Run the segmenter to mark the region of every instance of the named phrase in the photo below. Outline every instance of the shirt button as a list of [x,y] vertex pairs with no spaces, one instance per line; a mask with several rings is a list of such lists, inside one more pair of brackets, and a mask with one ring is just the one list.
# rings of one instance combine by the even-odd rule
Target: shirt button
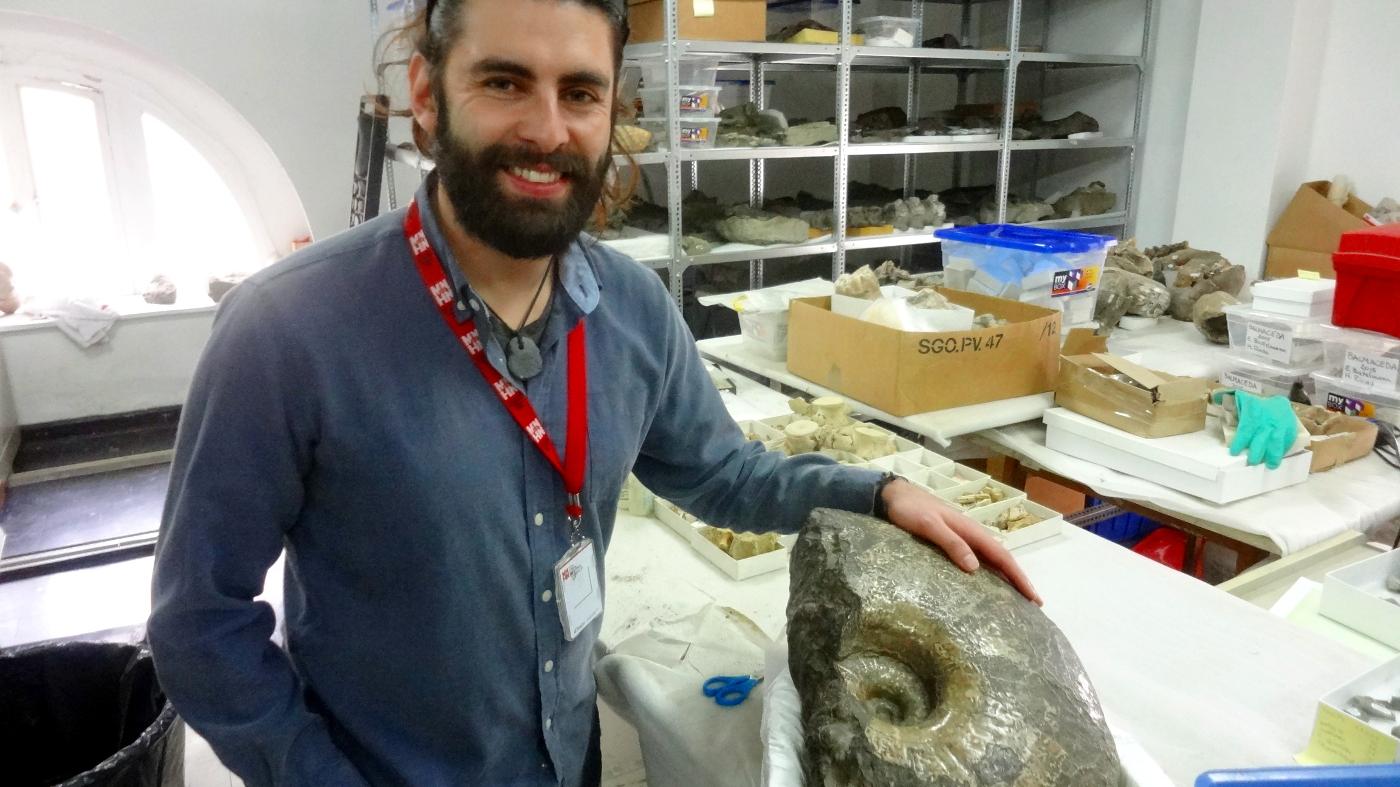
[[474,298],[469,301],[471,307],[473,311],[479,311],[480,309],[479,303]]
[[551,600],[553,596],[552,591],[549,590],[545,590],[542,595],[542,600],[547,603]]
[[464,302],[458,301],[456,306],[459,311],[464,311],[467,309],[467,305]]
[[543,524],[544,518],[542,513],[536,513],[533,521],[536,526],[540,526]]
[[546,673],[552,672],[555,663],[551,660],[547,660],[544,665],[544,669]]
[[544,725],[546,730],[550,730],[552,727],[552,719],[547,718]]

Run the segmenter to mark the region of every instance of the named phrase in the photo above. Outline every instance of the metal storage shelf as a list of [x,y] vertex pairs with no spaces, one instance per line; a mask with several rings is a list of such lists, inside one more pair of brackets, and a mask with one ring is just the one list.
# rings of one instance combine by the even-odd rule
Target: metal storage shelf
[[848,147],[847,156],[871,156],[904,155],[973,152],[996,152],[1002,149],[1002,142],[984,142],[962,143],[953,142],[939,143],[922,143],[900,142],[898,143],[851,143]]
[[[1014,153],[1025,153],[1033,164],[1032,183],[1039,182],[1043,162],[1062,149],[1120,149],[1128,157],[1121,209],[1104,215],[1037,222],[1032,226],[1065,228],[1121,226],[1131,234],[1136,203],[1136,160],[1141,144],[1143,106],[1155,0],[1145,0],[1141,51],[1133,56],[1048,52],[1050,15],[1032,52],[1023,51],[1022,14],[1024,0],[909,0],[907,15],[918,19],[913,40],[922,42],[924,3],[962,6],[963,40],[968,40],[972,7],[988,1],[1006,4],[1006,50],[870,47],[849,44],[857,8],[855,0],[841,0],[840,44],[827,45],[689,40],[677,38],[679,0],[663,0],[665,40],[625,46],[624,60],[631,62],[659,59],[666,63],[668,89],[678,90],[679,59],[693,55],[719,57],[722,72],[747,75],[750,100],[765,107],[763,86],[769,73],[818,69],[834,70],[836,78],[836,125],[842,137],[833,145],[801,147],[683,149],[679,144],[678,100],[668,102],[666,150],[632,155],[638,165],[666,165],[665,203],[673,208],[682,204],[685,173],[696,173],[702,161],[748,161],[749,205],[763,205],[766,161],[782,159],[829,159],[832,163],[835,234],[815,242],[793,246],[725,248],[708,255],[688,256],[681,251],[681,211],[672,209],[666,238],[671,254],[640,261],[650,267],[667,269],[672,295],[681,299],[683,272],[691,266],[749,261],[751,286],[762,286],[764,260],[832,254],[832,278],[845,272],[847,251],[918,246],[937,242],[930,230],[865,237],[846,237],[847,195],[851,159],[874,156],[902,156],[905,196],[914,194],[919,156],[953,154],[954,186],[963,186],[964,157],[955,154],[997,153],[995,189],[998,219],[1004,221]],[[851,138],[853,80],[894,73],[907,75],[906,115],[920,118],[918,79],[925,74],[952,73],[958,78],[958,102],[969,101],[968,81],[979,74],[1001,74],[999,140],[978,142],[852,143]],[[1129,135],[1079,140],[1014,140],[1012,110],[1018,100],[1018,79],[1038,80],[1044,97],[1047,74],[1064,68],[1118,67],[1138,81]],[[410,149],[391,148],[390,157],[424,172],[432,166]]]
[[1102,137],[1101,138],[1077,139],[1023,140],[1011,142],[1010,151],[1057,150],[1107,148],[1135,148],[1136,141],[1132,138]]
[[1108,213],[1095,215],[1061,219],[1053,219],[1030,223],[1026,225],[1043,228],[1064,229],[1077,229],[1098,227],[1125,226],[1127,222],[1127,211],[1114,211]]

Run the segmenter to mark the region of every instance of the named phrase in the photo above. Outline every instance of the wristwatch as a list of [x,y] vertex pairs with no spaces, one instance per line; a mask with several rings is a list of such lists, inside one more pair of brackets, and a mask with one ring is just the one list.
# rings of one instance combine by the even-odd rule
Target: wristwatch
[[871,516],[889,522],[888,513],[883,497],[883,493],[886,487],[895,480],[901,480],[903,477],[891,472],[885,472],[877,482],[874,489],[871,511]]

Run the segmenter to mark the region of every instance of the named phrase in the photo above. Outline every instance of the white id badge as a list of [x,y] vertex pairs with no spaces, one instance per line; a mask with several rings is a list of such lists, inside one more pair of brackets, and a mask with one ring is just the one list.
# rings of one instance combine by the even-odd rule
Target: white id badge
[[592,622],[599,617],[603,609],[601,588],[598,578],[598,566],[592,541],[586,537],[581,543],[570,549],[555,566],[556,596],[563,632],[566,640],[572,641]]

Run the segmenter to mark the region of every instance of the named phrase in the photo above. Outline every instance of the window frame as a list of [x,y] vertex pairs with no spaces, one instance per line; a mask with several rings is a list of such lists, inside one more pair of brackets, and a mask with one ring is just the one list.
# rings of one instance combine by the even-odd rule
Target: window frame
[[185,139],[225,183],[247,226],[256,253],[246,266],[249,272],[290,253],[298,243],[312,237],[306,214],[288,174],[258,131],[217,93],[176,66],[142,52],[114,36],[60,19],[0,11],[0,156],[4,156],[15,201],[26,211],[34,210],[36,191],[20,95],[20,87],[62,90],[94,100],[110,203],[118,239],[125,246],[123,292],[111,294],[118,297],[140,294],[149,282],[150,260],[160,228],[156,216],[142,117],[149,114]]

